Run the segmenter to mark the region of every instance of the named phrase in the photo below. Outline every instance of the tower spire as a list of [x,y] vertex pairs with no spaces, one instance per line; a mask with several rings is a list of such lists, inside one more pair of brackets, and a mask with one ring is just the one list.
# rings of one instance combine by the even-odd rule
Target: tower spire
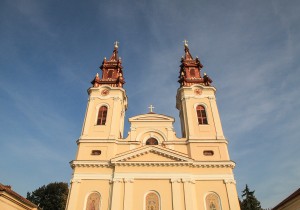
[[114,44],[114,49],[112,54],[109,60],[105,59],[107,58],[105,57],[100,68],[102,71],[102,77],[101,79],[96,75],[95,79],[91,82],[93,85],[93,87],[97,87],[103,85],[108,85],[114,87],[122,87],[125,83],[125,81],[123,75],[122,59],[118,56],[118,51],[119,45],[118,47],[119,42],[117,40]]
[[183,41],[184,45],[184,52],[185,52],[184,56],[182,56],[181,60],[179,80],[178,81],[180,84],[180,86],[190,86],[194,84],[202,84],[208,86],[209,86],[212,81],[205,73],[203,79],[201,75],[201,69],[204,67],[197,56],[194,60],[189,50],[188,43],[187,45],[188,41],[186,40]]

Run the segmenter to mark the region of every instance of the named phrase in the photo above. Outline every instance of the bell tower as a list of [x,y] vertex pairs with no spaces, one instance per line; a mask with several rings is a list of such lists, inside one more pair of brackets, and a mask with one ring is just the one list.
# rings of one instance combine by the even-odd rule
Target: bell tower
[[201,71],[203,66],[198,57],[193,59],[188,47],[187,41],[184,41],[184,47],[185,55],[181,57],[181,62],[178,82],[180,83],[180,87],[177,92],[176,101],[176,107],[179,111],[181,123],[182,136],[188,140],[199,139],[224,139],[221,123],[217,107],[215,95],[216,89],[211,85],[212,81],[205,72],[202,78]]
[[102,78],[100,79],[98,72],[92,82],[92,87],[88,89],[89,98],[87,107],[86,114],[83,126],[81,139],[117,139],[123,137],[124,124],[125,112],[127,108],[127,97],[123,86],[125,82],[123,76],[123,70],[121,58],[118,55],[118,42],[115,42],[113,53],[108,61],[105,57],[100,68],[102,71]]

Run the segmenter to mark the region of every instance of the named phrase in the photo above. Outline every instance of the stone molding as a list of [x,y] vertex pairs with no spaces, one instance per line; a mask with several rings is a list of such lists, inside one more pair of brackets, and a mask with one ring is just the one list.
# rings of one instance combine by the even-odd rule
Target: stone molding
[[235,163],[232,161],[203,161],[183,162],[177,161],[171,162],[155,162],[157,161],[149,162],[142,161],[132,162],[119,162],[99,161],[71,161],[70,164],[73,169],[76,167],[85,167],[89,168],[90,167],[95,168],[104,167],[125,166],[186,166],[194,168],[194,167],[199,168],[229,168],[233,169],[235,167]]
[[117,183],[126,183],[124,184],[134,183],[134,180],[145,179],[157,179],[170,180],[171,184],[181,183],[186,184],[184,183],[196,184],[196,181],[223,181],[224,184],[232,184],[236,185],[236,182],[234,178],[233,174],[217,174],[219,175],[212,174],[198,175],[184,174],[162,173],[115,173],[113,179],[111,174],[84,174],[76,173],[70,183],[80,184],[84,180],[107,180],[110,184]]

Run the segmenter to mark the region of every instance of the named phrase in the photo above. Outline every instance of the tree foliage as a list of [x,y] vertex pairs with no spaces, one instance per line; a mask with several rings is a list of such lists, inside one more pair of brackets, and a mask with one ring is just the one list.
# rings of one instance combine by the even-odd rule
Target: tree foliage
[[63,182],[56,182],[45,185],[47,186],[44,185],[40,187],[32,192],[27,192],[27,199],[39,206],[41,209],[46,210],[64,210],[65,208],[66,203],[68,195],[68,184]]
[[243,193],[242,196],[243,200],[240,202],[241,208],[241,210],[264,210],[261,207],[260,203],[257,199],[254,194],[255,191],[250,191],[250,190],[247,185],[246,185],[245,189],[241,192]]

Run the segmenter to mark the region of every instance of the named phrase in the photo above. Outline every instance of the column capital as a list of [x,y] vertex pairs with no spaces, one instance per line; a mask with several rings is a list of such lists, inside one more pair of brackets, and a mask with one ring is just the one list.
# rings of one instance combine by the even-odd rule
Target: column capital
[[133,183],[134,181],[134,179],[132,178],[124,178],[124,183]]
[[183,178],[182,181],[184,183],[188,183],[195,184],[196,183],[194,179],[190,178]]
[[236,181],[232,179],[224,179],[224,184],[236,184]]
[[172,183],[181,183],[182,182],[181,178],[171,178],[170,181]]
[[113,183],[123,183],[123,179],[121,178],[114,178],[110,180],[111,185]]
[[70,182],[71,184],[76,183],[78,184],[81,183],[81,179],[71,179]]

